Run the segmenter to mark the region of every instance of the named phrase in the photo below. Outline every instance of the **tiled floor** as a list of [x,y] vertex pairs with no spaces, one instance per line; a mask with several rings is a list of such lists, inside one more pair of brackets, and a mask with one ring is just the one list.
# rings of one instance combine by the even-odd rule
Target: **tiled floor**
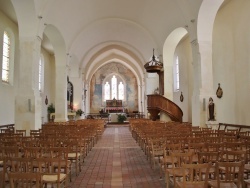
[[160,179],[159,169],[151,169],[149,162],[146,158],[147,157],[132,137],[128,126],[118,125],[108,125],[105,129],[104,133],[101,138],[98,142],[90,152],[86,158],[82,168],[82,172],[76,177],[73,180],[70,184],[70,188],[122,188],[120,187],[129,188],[160,188],[165,187],[164,179]]

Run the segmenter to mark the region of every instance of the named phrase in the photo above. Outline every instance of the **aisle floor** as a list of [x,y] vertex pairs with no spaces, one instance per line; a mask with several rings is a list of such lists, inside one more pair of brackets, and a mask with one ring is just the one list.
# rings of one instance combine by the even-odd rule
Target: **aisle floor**
[[139,188],[161,188],[165,187],[164,179],[160,179],[160,173],[158,167],[154,170],[150,167],[150,163],[146,158],[146,156],[134,139],[133,139],[128,126],[118,125],[107,126],[102,136],[97,143],[88,154],[82,167],[82,171],[78,176],[73,178],[73,180],[70,184],[70,188]]

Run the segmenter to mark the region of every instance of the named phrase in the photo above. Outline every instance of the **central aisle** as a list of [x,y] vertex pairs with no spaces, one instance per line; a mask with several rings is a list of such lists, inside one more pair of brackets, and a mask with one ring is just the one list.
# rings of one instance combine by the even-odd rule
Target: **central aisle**
[[86,158],[82,168],[82,172],[78,175],[70,185],[70,187],[75,188],[91,187],[98,188],[120,187],[145,188],[160,188],[165,187],[164,180],[160,180],[159,169],[152,170],[149,163],[146,158],[144,153],[132,137],[128,126],[114,125],[106,128],[101,138],[91,151]]

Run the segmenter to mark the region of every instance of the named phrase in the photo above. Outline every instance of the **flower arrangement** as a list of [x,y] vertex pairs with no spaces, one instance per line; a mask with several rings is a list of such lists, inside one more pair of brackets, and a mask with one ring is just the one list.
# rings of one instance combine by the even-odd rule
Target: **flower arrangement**
[[80,109],[79,108],[76,112],[77,115],[81,116],[84,112]]
[[54,113],[55,112],[55,108],[52,102],[47,108],[47,111],[50,115],[50,113]]
[[123,123],[127,118],[125,114],[118,114],[118,121],[119,123]]

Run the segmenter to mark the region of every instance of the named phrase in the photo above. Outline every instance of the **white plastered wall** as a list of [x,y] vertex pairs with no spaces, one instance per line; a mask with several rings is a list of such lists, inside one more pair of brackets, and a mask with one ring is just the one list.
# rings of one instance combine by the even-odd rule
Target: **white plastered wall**
[[[43,54],[44,60],[44,87],[42,93],[41,91],[42,111],[43,123],[48,122],[48,115],[47,108],[52,102],[54,106],[55,104],[55,89],[54,91],[55,85],[55,67],[54,56],[50,54],[43,49],[41,49],[41,53]],[[47,95],[48,103],[46,106],[45,101],[45,99]]]
[[[14,38],[14,53],[15,51],[14,60],[13,81],[12,80],[13,83],[9,85],[7,84],[2,83],[2,81],[0,81],[0,102],[1,106],[0,111],[0,125],[10,124],[14,124],[15,122],[14,116],[15,110],[15,101],[16,89],[18,86],[18,78],[19,72],[18,74],[19,63],[19,59],[18,48],[19,44],[18,35],[18,30],[16,24],[14,23],[0,11],[0,44],[4,44],[3,43],[3,33],[5,29],[6,29],[12,33]],[[0,57],[0,74],[2,78],[2,57]],[[0,45],[0,49],[1,55],[3,50],[2,45]]]
[[[192,98],[193,86],[193,76],[192,57],[192,53],[189,36],[184,38],[186,39],[181,40],[177,47],[176,47],[174,59],[177,55],[179,59],[180,86],[180,90],[178,91],[174,91],[173,96],[173,102],[175,103],[182,109],[183,113],[183,122],[192,122],[192,112],[191,108],[192,102],[191,103]],[[180,97],[182,91],[184,98],[183,102],[180,101]]]
[[250,89],[250,51],[250,27],[249,23],[250,11],[249,13],[250,5],[250,1],[244,0],[240,0],[236,1],[232,1],[226,6],[218,12],[215,21],[213,35],[213,55],[214,89],[216,92],[219,82],[223,91],[223,97],[216,100],[217,118],[219,122],[232,123],[250,125],[250,115],[249,117],[250,103],[249,97]]

